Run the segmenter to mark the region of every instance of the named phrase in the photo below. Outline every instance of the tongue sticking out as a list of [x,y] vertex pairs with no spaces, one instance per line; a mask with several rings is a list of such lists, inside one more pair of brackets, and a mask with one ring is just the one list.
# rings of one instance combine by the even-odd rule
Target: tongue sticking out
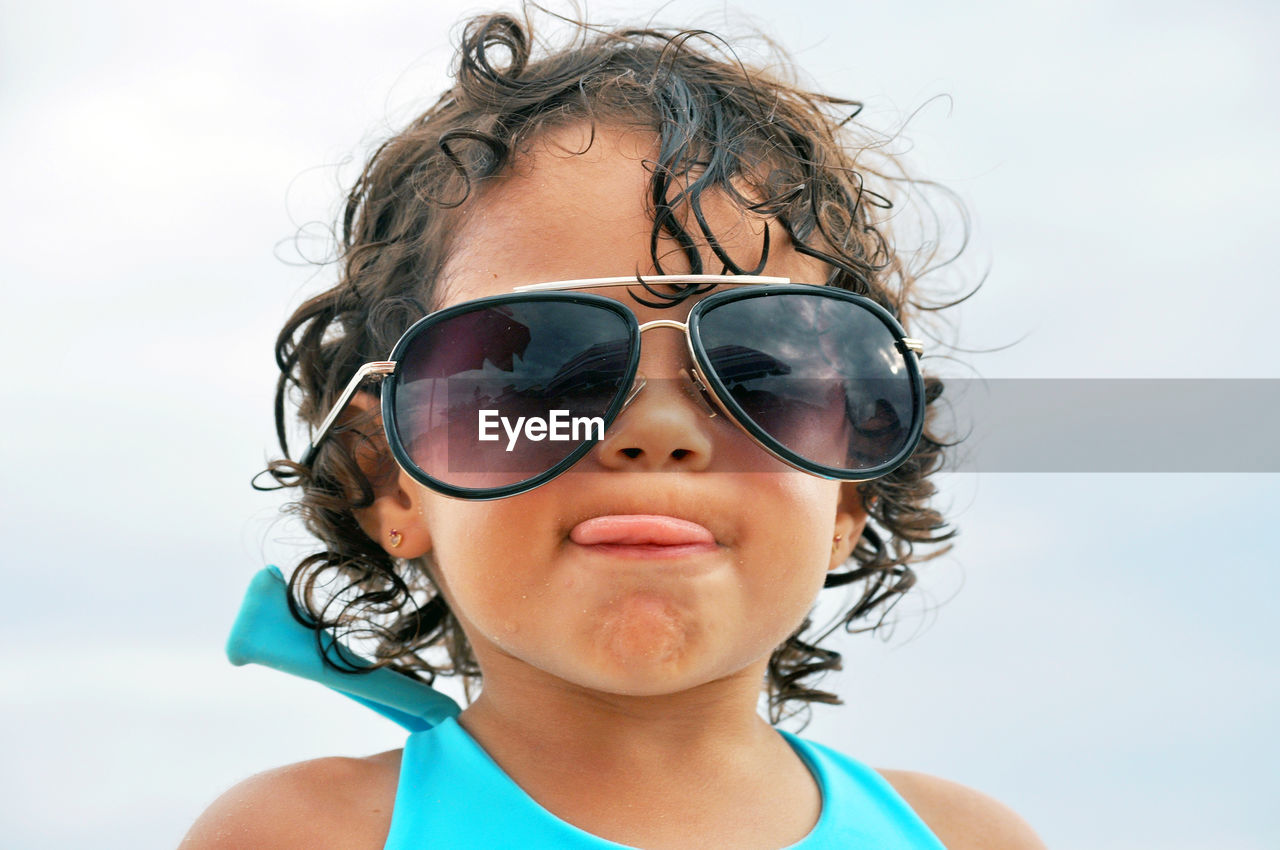
[[585,546],[599,545],[674,546],[715,543],[714,535],[706,528],[696,523],[669,516],[655,515],[612,515],[593,518],[580,523],[571,530],[570,541]]

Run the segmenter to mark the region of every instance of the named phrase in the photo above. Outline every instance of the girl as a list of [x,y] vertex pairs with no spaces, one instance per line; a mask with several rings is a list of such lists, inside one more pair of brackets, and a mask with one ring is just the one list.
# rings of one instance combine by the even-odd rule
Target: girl
[[847,627],[883,611],[912,584],[913,546],[946,540],[942,518],[926,506],[942,450],[926,416],[942,385],[919,372],[922,343],[906,335],[916,281],[891,244],[883,221],[890,189],[845,121],[857,104],[807,92],[739,63],[706,34],[582,28],[573,46],[536,55],[529,24],[498,14],[466,26],[452,90],[374,154],[347,200],[339,284],[301,306],[279,336],[276,423],[284,445],[286,394],[295,396],[314,439],[299,461],[272,464],[276,481],[300,489],[297,507],[323,545],[290,579],[295,616],[322,634],[373,638],[375,663],[427,679],[453,672],[484,686],[461,714],[411,736],[405,749],[361,759],[323,759],[258,775],[225,794],[189,832],[186,848],[261,847],[1027,848],[1042,846],[1018,816],[976,792],[925,775],[869,769],[843,755],[777,730],[756,712],[763,682],[773,723],[813,702],[838,702],[812,681],[841,660],[809,633],[811,609],[821,588],[857,583],[857,603],[839,621]]

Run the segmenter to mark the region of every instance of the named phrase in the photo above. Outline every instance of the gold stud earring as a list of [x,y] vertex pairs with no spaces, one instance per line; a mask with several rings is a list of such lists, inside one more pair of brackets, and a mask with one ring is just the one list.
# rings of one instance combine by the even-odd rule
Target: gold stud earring
[[403,540],[403,535],[397,529],[391,529],[389,536],[389,540],[391,548],[398,548],[401,544]]
[[832,555],[836,554],[839,548],[839,546],[842,540],[842,535],[836,535],[833,540],[832,547]]

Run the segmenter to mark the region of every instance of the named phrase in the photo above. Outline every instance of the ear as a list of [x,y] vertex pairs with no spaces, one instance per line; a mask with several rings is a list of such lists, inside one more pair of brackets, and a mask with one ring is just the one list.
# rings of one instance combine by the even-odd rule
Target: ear
[[410,559],[420,557],[431,550],[431,537],[424,513],[422,492],[416,481],[401,469],[391,456],[381,424],[378,398],[358,391],[349,403],[350,419],[364,421],[336,437],[344,440],[373,489],[373,502],[366,507],[354,510],[353,514],[363,531],[392,557]]
[[833,544],[829,570],[837,568],[850,557],[868,521],[868,515],[863,503],[862,485],[850,482],[840,485],[840,499],[837,505],[833,535]]

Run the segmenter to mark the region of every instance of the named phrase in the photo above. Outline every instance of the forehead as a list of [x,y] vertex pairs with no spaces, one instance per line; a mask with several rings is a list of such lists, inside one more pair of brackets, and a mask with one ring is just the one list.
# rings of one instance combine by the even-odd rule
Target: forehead
[[[489,295],[504,294],[519,285],[588,278],[607,278],[657,274],[652,254],[656,253],[666,274],[689,274],[689,262],[676,241],[664,234],[652,245],[653,216],[648,195],[652,161],[657,155],[657,137],[651,132],[576,125],[545,132],[498,178],[483,187],[462,213],[441,278],[435,306],[444,306]],[[741,267],[752,268],[760,261],[766,220],[735,206],[723,192],[703,196],[702,210],[719,244]],[[764,274],[800,282],[820,283],[826,278],[825,264],[797,253],[776,221],[770,227],[771,246]],[[707,274],[721,271],[722,263],[701,239],[697,246]],[[626,289],[593,290],[612,297],[624,297]],[[684,226],[691,234],[700,233],[691,214]]]

